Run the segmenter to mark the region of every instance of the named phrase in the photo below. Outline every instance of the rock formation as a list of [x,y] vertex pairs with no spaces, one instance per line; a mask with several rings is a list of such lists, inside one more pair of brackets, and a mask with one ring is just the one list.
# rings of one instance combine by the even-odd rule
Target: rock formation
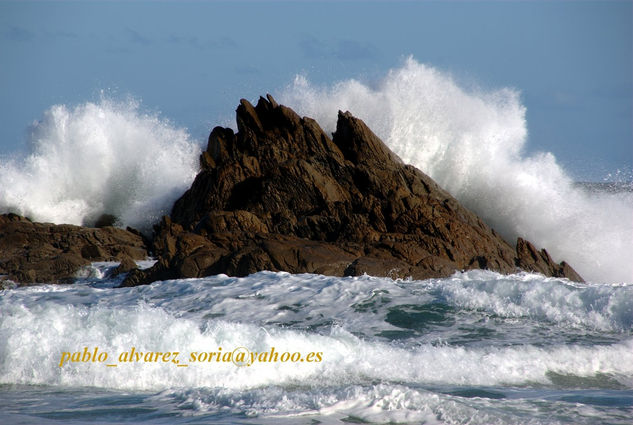
[[45,223],[34,223],[26,218],[13,214],[0,215],[0,281],[9,280],[23,284],[46,283],[63,283],[70,282],[80,268],[96,261],[120,261],[126,259],[146,259],[148,253],[144,239],[138,232],[111,227],[95,228],[87,228],[70,225],[57,225]]
[[190,189],[175,203],[171,215],[156,225],[153,245],[158,261],[150,270],[131,270],[123,285],[132,286],[162,279],[197,277],[220,273],[242,276],[261,270],[318,273],[338,276],[367,274],[379,276],[424,278],[448,276],[457,270],[480,268],[511,274],[519,268],[582,281],[570,265],[554,263],[545,250],[539,251],[521,238],[515,249],[422,172],[404,163],[360,120],[347,113],[339,112],[336,131],[331,138],[310,118],[303,118],[268,96],[260,99],[256,107],[243,99],[237,109],[237,134],[227,128],[216,127],[210,134],[207,149],[200,155],[201,169]]
[[516,248],[517,252],[517,266],[521,269],[540,273],[547,276],[562,277],[566,277],[574,281],[582,282],[583,280],[567,262],[563,261],[560,263],[555,263],[545,249],[538,250],[528,241],[518,237]]

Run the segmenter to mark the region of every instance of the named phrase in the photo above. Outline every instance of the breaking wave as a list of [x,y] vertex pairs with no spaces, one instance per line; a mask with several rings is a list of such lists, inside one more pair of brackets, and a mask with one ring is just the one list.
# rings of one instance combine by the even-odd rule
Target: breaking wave
[[96,103],[89,102],[74,107],[55,105],[45,112],[41,120],[30,126],[27,155],[0,162],[0,212],[15,212],[37,221],[74,224],[93,224],[103,213],[117,216],[120,225],[148,229],[164,214],[169,212],[173,203],[190,185],[198,170],[199,147],[184,129],[176,128],[156,114],[144,114],[136,100],[117,101],[102,99]]
[[568,261],[586,279],[598,282],[633,282],[633,191],[623,191],[615,193],[590,191],[577,186],[551,153],[545,152],[528,155],[525,151],[528,135],[524,108],[517,90],[506,88],[489,91],[463,88],[448,74],[409,58],[402,67],[392,70],[378,83],[370,85],[353,79],[326,86],[313,85],[305,76],[298,76],[278,97],[281,102],[314,119],[331,132],[335,131],[337,110],[348,110],[361,119],[405,161],[422,170],[465,205],[474,211],[511,243],[519,236],[527,238],[540,248],[546,248],[556,261]]

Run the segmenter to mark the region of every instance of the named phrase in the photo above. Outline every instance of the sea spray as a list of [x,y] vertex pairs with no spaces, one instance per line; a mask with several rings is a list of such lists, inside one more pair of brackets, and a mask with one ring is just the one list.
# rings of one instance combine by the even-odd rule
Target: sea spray
[[[403,160],[421,169],[499,232],[512,244],[518,236],[527,238],[541,248],[545,247],[557,261],[566,260],[586,279],[596,282],[633,282],[633,191],[590,191],[575,184],[550,153],[526,154],[527,132],[524,107],[516,90],[504,88],[497,90],[464,89],[445,73],[410,58],[399,68],[390,71],[383,80],[372,86],[356,80],[343,81],[324,87],[313,86],[305,77],[299,77],[278,96],[279,101],[316,120],[328,131],[335,131],[337,110],[348,110],[365,121]],[[0,159],[0,213],[15,212],[39,221],[90,225],[103,213],[115,215],[121,224],[148,230],[190,185],[197,171],[198,146],[183,129],[174,128],[168,121],[154,114],[144,114],[135,100],[117,101],[104,99],[72,107],[63,105],[52,106],[31,129],[28,156],[10,160]]]
[[31,125],[28,156],[0,162],[0,212],[15,212],[37,221],[76,224],[93,224],[102,213],[117,216],[120,225],[148,229],[164,214],[168,213],[175,199],[188,188],[197,172],[197,160],[200,149],[185,130],[176,128],[158,115],[143,113],[138,102],[132,99],[117,101],[103,98],[96,103],[90,102],[75,106],[55,105],[46,111],[41,120]]
[[278,96],[278,100],[304,115],[314,118],[328,131],[333,132],[336,127],[337,110],[348,110],[361,119],[405,161],[421,169],[499,232],[512,244],[518,235],[528,239],[541,248],[546,248],[556,261],[567,260],[584,278],[598,282],[633,282],[633,197],[631,193],[590,194],[576,186],[551,153],[526,154],[527,132],[524,107],[516,90],[506,88],[489,91],[463,88],[448,74],[409,58],[401,68],[392,70],[376,85],[368,85],[356,80],[341,81],[330,86],[315,86],[304,76],[299,76]]

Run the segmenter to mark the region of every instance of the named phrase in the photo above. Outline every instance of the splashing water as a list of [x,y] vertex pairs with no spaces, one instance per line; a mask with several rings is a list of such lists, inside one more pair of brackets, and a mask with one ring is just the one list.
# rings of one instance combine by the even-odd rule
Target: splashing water
[[9,211],[28,216],[37,221],[76,224],[91,224],[103,213],[117,216],[120,224],[147,229],[164,214],[169,212],[174,200],[188,188],[197,172],[197,160],[200,150],[185,130],[175,128],[166,120],[140,111],[138,102],[131,100],[120,102],[102,99],[97,103],[85,103],[72,108],[62,105],[53,106],[45,112],[43,118],[31,127],[28,156],[0,163],[0,212]]
[[527,140],[525,109],[516,90],[505,88],[493,91],[467,90],[460,86],[447,74],[409,58],[401,68],[392,70],[375,87],[352,79],[323,87],[314,86],[303,76],[299,76],[278,96],[279,100],[303,114],[314,118],[328,131],[335,131],[337,110],[348,110],[360,118],[404,160],[425,172],[460,201],[478,214],[511,243],[519,236],[527,238],[540,248],[545,247],[557,261],[566,260],[585,278],[594,281],[633,282],[633,193],[590,193],[578,187],[559,165],[552,153],[538,153],[529,157],[524,151]]
[[[402,67],[392,70],[374,86],[353,79],[318,88],[301,75],[278,96],[278,100],[305,115],[313,117],[328,131],[335,131],[337,110],[348,110],[365,121],[403,160],[421,169],[499,232],[511,243],[519,236],[527,238],[540,248],[545,247],[556,261],[567,260],[584,278],[597,282],[633,282],[633,192],[629,190],[612,192],[591,190],[576,185],[559,165],[551,153],[526,154],[524,150],[527,140],[525,109],[516,90],[506,88],[490,91],[462,88],[447,74],[409,58]],[[187,189],[195,176],[200,148],[183,129],[174,128],[166,119],[139,111],[139,103],[132,100],[120,102],[104,99],[96,103],[86,103],[73,108],[62,105],[52,106],[31,129],[29,156],[0,163],[0,212],[13,211],[39,221],[90,225],[103,213],[115,215],[121,224],[149,230],[162,214],[168,213],[174,200]]]

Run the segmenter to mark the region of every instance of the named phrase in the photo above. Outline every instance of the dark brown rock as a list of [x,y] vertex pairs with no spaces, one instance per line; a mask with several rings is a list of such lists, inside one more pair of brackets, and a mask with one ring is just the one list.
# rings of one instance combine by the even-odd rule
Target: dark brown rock
[[70,282],[80,268],[95,261],[117,261],[124,258],[137,259],[145,259],[148,255],[147,247],[139,234],[114,227],[88,228],[70,225],[57,225],[46,223],[36,223],[14,214],[0,215],[0,272],[1,278],[25,284],[44,283],[63,283]]
[[112,271],[111,276],[117,276],[124,273],[128,273],[133,270],[139,268],[135,261],[131,258],[126,255],[121,258],[120,264]]
[[97,219],[93,226],[96,228],[101,228],[109,226],[113,226],[115,225],[117,221],[117,217],[111,214],[101,214]]
[[560,263],[555,263],[545,249],[538,250],[528,241],[518,237],[516,249],[517,251],[517,266],[526,271],[531,271],[543,274],[547,276],[562,277],[566,277],[574,281],[582,282],[583,280],[573,268],[564,261]]
[[[198,277],[219,273],[242,276],[261,270],[320,273],[340,276],[366,273],[379,276],[424,278],[448,276],[457,270],[481,268],[510,273],[525,265],[524,254],[517,255],[517,251],[422,172],[402,162],[364,123],[347,112],[339,112],[336,132],[331,139],[311,118],[302,118],[289,108],[277,104],[270,95],[254,106],[243,99],[238,107],[236,117],[238,132],[217,126],[210,134],[207,149],[200,157],[201,170],[189,190],[175,203],[171,214],[155,227],[154,251],[158,257],[157,265],[147,271],[132,271],[124,284],[128,286],[181,277]],[[556,269],[541,266],[548,263],[535,263],[544,274],[581,278],[566,265]]]

